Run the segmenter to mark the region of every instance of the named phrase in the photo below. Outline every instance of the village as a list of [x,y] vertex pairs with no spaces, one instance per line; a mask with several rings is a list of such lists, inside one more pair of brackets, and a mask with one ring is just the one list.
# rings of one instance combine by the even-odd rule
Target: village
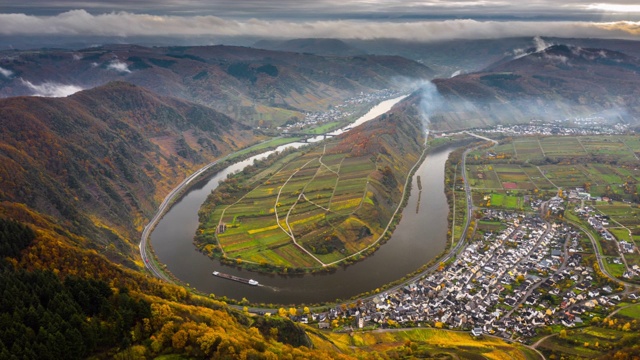
[[350,116],[354,115],[354,105],[369,104],[375,103],[402,95],[397,90],[385,89],[366,93],[362,92],[358,95],[350,98],[346,100],[341,104],[332,107],[326,111],[316,112],[307,112],[304,119],[300,121],[289,121],[276,129],[285,133],[290,131],[294,131],[302,130],[309,127],[314,127],[323,124],[343,120]]
[[[295,321],[317,323],[318,327],[349,331],[366,328],[411,327],[427,326],[471,331],[471,336],[495,335],[506,339],[523,341],[536,335],[537,328],[553,325],[571,327],[588,323],[592,318],[605,315],[609,309],[626,297],[636,300],[636,294],[623,293],[623,287],[606,277],[583,258],[584,247],[579,230],[565,224],[551,223],[535,215],[511,211],[484,209],[483,219],[500,221],[507,226],[502,231],[485,233],[480,240],[472,241],[450,262],[440,265],[438,270],[421,279],[391,291],[387,291],[349,305],[344,304],[323,312],[291,317]],[[556,197],[544,206],[562,207],[562,200]]]
[[478,129],[473,132],[488,134],[501,134],[509,136],[529,136],[534,135],[549,136],[554,135],[567,136],[590,135],[608,135],[621,134],[626,132],[630,129],[627,124],[621,123],[611,124],[591,122],[578,121],[567,124],[561,120],[557,122],[548,123],[513,125],[498,125],[492,128]]

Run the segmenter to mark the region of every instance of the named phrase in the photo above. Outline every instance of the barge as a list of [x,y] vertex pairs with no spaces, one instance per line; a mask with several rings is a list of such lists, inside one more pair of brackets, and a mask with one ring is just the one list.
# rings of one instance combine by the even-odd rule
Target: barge
[[250,285],[255,286],[259,285],[259,282],[255,280],[251,279],[247,279],[228,274],[219,272],[217,271],[213,271],[212,275],[219,277],[231,280]]

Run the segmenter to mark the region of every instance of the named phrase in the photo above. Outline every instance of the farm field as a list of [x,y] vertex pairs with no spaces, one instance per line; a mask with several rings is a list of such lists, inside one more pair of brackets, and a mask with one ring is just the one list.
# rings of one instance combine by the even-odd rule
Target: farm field
[[[611,225],[614,229],[613,234],[617,236],[621,240],[629,240],[629,237],[627,229],[631,230],[633,235],[640,235],[640,209],[629,204],[618,203],[610,204],[603,202],[597,202],[596,209],[605,215],[609,215]],[[617,223],[626,228],[616,227]]]
[[522,197],[518,196],[507,195],[499,193],[492,193],[490,200],[490,205],[494,207],[504,208],[514,210],[519,210],[523,209]]
[[468,167],[468,177],[470,185],[474,188],[491,189],[503,189],[497,174],[491,165],[473,165]]
[[[613,160],[624,162],[637,160],[640,155],[640,137],[633,135],[620,135],[616,136],[553,136],[539,137],[531,136],[515,138],[511,141],[493,147],[494,154],[503,154],[507,157],[522,161],[536,163],[542,161],[546,158],[557,160],[562,159],[595,157],[605,160]],[[481,157],[482,153],[472,153]]]
[[620,199],[635,199],[640,189],[640,140],[639,136],[565,136],[529,137],[515,138],[487,150],[476,151],[472,153],[468,161],[467,172],[472,188],[476,190],[493,190],[554,191],[560,188],[567,190],[578,187],[585,188],[592,196],[599,197],[605,196]]
[[[368,228],[358,212],[370,191],[368,187],[369,175],[377,168],[369,157],[348,158],[344,155],[325,155],[320,148],[292,160],[233,204],[216,213],[219,223],[227,225],[227,231],[218,234],[219,243],[227,257],[260,264],[268,263],[284,267],[306,268],[334,262],[363,249],[380,236],[382,228]],[[346,241],[351,236],[360,237],[358,242]]]
[[[353,261],[371,252],[384,233],[401,201],[407,176],[422,154],[424,141],[422,133],[412,128],[409,123],[387,120],[383,125],[355,128],[345,136],[341,136],[299,149],[293,149],[256,163],[224,181],[208,198],[199,211],[200,223],[195,240],[198,247],[210,256],[240,265],[279,273],[320,271],[345,261]],[[398,141],[402,141],[403,146],[398,146]]]

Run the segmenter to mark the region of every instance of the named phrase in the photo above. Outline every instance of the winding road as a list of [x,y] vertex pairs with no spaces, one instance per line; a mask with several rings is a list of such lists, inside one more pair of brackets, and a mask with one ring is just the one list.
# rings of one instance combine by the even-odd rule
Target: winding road
[[229,155],[208,164],[195,172],[185,179],[166,196],[160,205],[156,213],[149,223],[145,227],[142,233],[139,246],[140,254],[145,266],[155,277],[171,282],[173,281],[169,278],[155,261],[151,253],[149,242],[149,236],[157,224],[171,205],[174,199],[198,177],[213,166],[226,159],[231,155]]
[[596,240],[590,232],[582,226],[574,221],[566,220],[566,222],[580,229],[584,233],[588,236],[592,245],[596,259],[602,273],[613,281],[615,282],[624,284],[627,288],[628,291],[636,288],[639,285],[632,283],[628,282],[617,278],[608,273],[607,269],[604,264],[602,256],[599,251],[597,245]]
[[[238,152],[234,152],[212,162],[199,169],[186,178],[171,191],[165,197],[154,216],[144,228],[141,236],[141,240],[139,244],[140,255],[143,261],[145,267],[154,277],[170,282],[174,282],[163,270],[160,265],[154,259],[150,245],[149,238],[152,231],[180,194],[189,187],[191,183],[212,167],[226,160],[235,156]],[[243,149],[238,151],[247,151],[262,145],[267,142],[272,141],[277,138],[272,138]]]

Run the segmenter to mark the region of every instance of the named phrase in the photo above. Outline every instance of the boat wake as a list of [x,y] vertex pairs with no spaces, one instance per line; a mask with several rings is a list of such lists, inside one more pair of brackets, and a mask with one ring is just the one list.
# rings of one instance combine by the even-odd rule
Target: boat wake
[[228,274],[219,272],[217,271],[213,271],[212,275],[219,277],[227,279],[246,284],[254,286],[258,286],[259,282],[255,280],[251,279],[247,279]]

